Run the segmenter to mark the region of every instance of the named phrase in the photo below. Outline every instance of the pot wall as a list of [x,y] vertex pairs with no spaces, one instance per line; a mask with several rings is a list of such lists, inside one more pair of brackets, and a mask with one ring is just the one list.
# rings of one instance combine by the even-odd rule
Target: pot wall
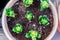
[[[16,40],[11,34],[9,31],[7,24],[6,15],[5,16],[6,11],[5,13],[6,8],[11,7],[12,7],[17,0],[10,0],[4,9],[2,17],[2,24],[4,32],[8,38],[10,40]],[[45,40],[51,40],[54,35],[56,32],[58,24],[58,20],[56,8],[55,7],[50,0],[49,1],[50,7],[52,11],[54,19],[54,23],[53,28],[50,34]]]

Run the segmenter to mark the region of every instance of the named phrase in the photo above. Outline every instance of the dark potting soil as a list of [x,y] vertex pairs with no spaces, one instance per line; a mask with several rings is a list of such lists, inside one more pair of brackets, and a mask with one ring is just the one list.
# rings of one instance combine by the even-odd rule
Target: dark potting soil
[[[12,36],[16,38],[16,40],[33,40],[31,38],[29,39],[25,38],[25,34],[30,30],[36,30],[43,36],[39,39],[36,40],[44,40],[50,33],[53,27],[53,15],[51,9],[49,8],[41,12],[40,13],[40,8],[39,4],[40,6],[39,2],[41,2],[39,0],[35,0],[35,1],[30,7],[26,8],[23,3],[22,1],[17,1],[12,7],[13,11],[14,10],[16,17],[14,18],[7,17],[7,22],[9,30],[12,35]],[[49,19],[49,23],[51,23],[47,26],[43,26],[38,23],[38,16],[40,16],[41,15],[47,15]],[[23,25],[24,31],[22,33],[18,34],[14,33],[12,30],[12,28],[18,23],[19,23]],[[25,13],[26,11],[30,11],[34,14],[35,18],[31,21],[27,20],[25,17]]]

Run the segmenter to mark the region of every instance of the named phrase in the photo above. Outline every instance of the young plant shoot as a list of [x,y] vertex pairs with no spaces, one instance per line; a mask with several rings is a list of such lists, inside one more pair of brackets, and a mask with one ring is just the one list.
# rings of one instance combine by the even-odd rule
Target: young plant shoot
[[11,30],[16,33],[17,33],[17,34],[22,32],[23,30],[23,26],[20,24],[16,24],[16,26]]
[[11,9],[13,8],[7,8],[6,11],[6,16],[10,17],[15,18],[15,15],[13,10]]
[[41,16],[40,15],[38,19],[39,23],[40,24],[44,26],[45,26],[49,25],[49,20],[47,16],[45,15]]
[[49,5],[48,0],[41,0],[40,3],[40,11],[42,11],[46,9],[47,8],[49,8]]
[[28,38],[30,38],[31,36],[32,40],[37,40],[37,38],[41,38],[41,33],[40,35],[37,31],[33,30],[31,30],[27,33],[26,33],[25,37]]
[[29,7],[32,3],[33,5],[33,0],[23,0],[24,5],[27,7]]
[[31,11],[27,11],[25,15],[25,19],[26,17],[30,22],[34,17],[34,16],[32,12]]

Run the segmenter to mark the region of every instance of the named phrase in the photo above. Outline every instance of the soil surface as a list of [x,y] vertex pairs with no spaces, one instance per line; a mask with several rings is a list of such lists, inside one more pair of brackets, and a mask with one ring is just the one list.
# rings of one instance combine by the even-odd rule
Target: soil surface
[[[16,40],[33,40],[31,38],[29,39],[25,38],[25,35],[29,30],[34,29],[32,30],[36,30],[43,36],[39,39],[36,40],[44,40],[50,33],[53,27],[53,15],[51,9],[49,8],[41,12],[40,13],[40,8],[39,4],[40,6],[39,2],[41,2],[39,0],[35,0],[34,2],[30,7],[26,8],[23,3],[22,1],[17,1],[12,7],[13,11],[14,10],[16,17],[14,18],[7,17],[7,22],[10,33],[11,31],[12,36],[16,38]],[[38,23],[38,16],[40,16],[41,15],[47,15],[49,19],[49,23],[51,23],[47,26],[43,26]],[[12,31],[12,28],[18,23],[19,23],[23,25],[24,29],[24,31],[22,33],[18,34],[17,34]],[[25,13],[27,10],[31,11],[34,15],[35,16],[33,20],[31,21],[30,21],[25,18]]]

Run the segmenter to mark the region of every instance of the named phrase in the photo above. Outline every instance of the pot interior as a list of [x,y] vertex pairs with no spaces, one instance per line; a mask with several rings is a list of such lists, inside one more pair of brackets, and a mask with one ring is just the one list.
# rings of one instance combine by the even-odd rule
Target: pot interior
[[[55,7],[50,3],[51,5],[50,5],[51,7],[50,8],[51,8],[51,10],[50,9],[49,10],[48,9],[46,11],[48,11],[49,13],[52,12],[52,14],[51,15],[47,14],[49,18],[49,16],[52,16],[52,18],[53,20],[51,20],[53,22],[52,24],[54,25],[52,25],[50,24],[51,27],[50,27],[51,29],[50,30],[51,33],[48,33],[49,36],[46,39],[49,39],[53,37],[53,34],[55,34],[57,28],[57,15],[56,16],[57,13]],[[6,8],[8,8],[8,7],[12,7],[13,9],[14,7],[12,7],[17,2],[17,0],[15,1],[14,2],[13,1],[11,1],[7,4],[8,6],[7,5],[3,13],[3,16],[2,19],[3,19],[3,23],[2,23],[3,24],[3,28],[5,33],[8,36],[9,39],[15,39],[18,35],[17,36],[15,35],[16,37],[14,37],[12,35],[14,35],[14,33],[12,34],[12,32],[9,30],[9,26],[7,26],[8,24],[6,23],[8,20],[7,20],[6,16],[5,16],[6,14],[4,14],[4,13],[7,13],[5,12]],[[29,10],[32,11],[34,13],[33,10],[31,10],[28,7],[27,10]],[[43,15],[44,12],[42,12],[42,14],[40,14],[40,15]],[[49,30],[45,29],[43,31],[46,30],[46,32]],[[22,20],[24,22],[25,20],[24,19]],[[49,29],[49,27],[45,27]],[[43,40],[43,36],[41,40]],[[44,15],[46,15],[47,12]],[[35,22],[32,22],[32,23],[35,23]],[[39,38],[38,40],[40,40]],[[36,9],[37,12],[37,9]],[[15,22],[18,23],[18,22]],[[54,8],[52,9],[52,8]],[[53,10],[51,11],[51,10]],[[15,12],[17,12],[15,11]],[[22,24],[22,22],[21,23]],[[52,29],[52,28],[54,28]],[[30,29],[30,30],[32,30]],[[49,1],[50,2],[50,1]],[[13,2],[13,3],[12,2]],[[12,3],[12,4],[11,4]],[[39,8],[39,7],[38,8]],[[25,12],[25,11],[24,11]],[[39,12],[39,11],[38,12]],[[55,11],[55,12],[54,11]],[[38,15],[39,16],[39,15]],[[53,15],[53,16],[52,15]],[[14,20],[13,20],[14,21]],[[24,21],[23,20],[24,20]],[[11,24],[12,25],[12,24]],[[52,31],[52,32],[51,32]],[[12,34],[12,35],[11,34]],[[19,34],[20,35],[20,34]],[[50,34],[50,35],[49,34]],[[43,35],[44,36],[44,35]],[[23,39],[23,38],[22,38]]]

